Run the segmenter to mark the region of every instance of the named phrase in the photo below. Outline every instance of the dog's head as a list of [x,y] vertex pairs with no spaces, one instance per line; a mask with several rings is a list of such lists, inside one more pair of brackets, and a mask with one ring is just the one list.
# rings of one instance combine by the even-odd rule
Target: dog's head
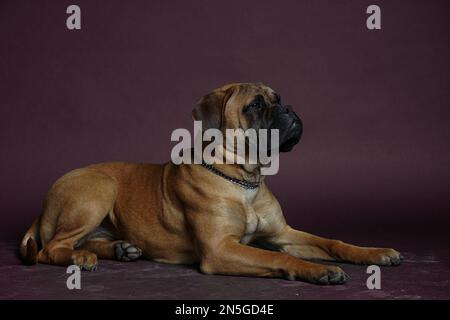
[[204,130],[212,128],[215,128],[225,132],[225,129],[236,129],[240,128],[244,130],[251,128],[256,129],[279,129],[279,150],[282,152],[290,151],[299,141],[302,133],[302,122],[295,112],[293,111],[291,106],[282,104],[280,95],[270,88],[260,83],[235,83],[223,86],[204,96],[193,111],[194,120],[202,121]]

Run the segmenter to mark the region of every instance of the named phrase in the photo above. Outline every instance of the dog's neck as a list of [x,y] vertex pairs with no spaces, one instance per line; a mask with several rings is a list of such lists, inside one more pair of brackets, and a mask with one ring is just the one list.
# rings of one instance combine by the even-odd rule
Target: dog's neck
[[218,153],[214,155],[214,159],[208,159],[211,161],[206,161],[207,163],[211,163],[213,167],[228,176],[233,178],[259,184],[264,180],[264,176],[261,173],[261,164],[250,164],[248,159],[241,159],[237,162],[245,162],[242,164],[237,163],[231,164],[227,164],[226,161],[227,157],[231,159],[237,160],[238,155],[233,151],[228,150],[224,145],[223,148],[218,148]]
[[213,164],[212,166],[221,172],[230,177],[237,179],[242,180],[253,183],[260,184],[263,182],[264,178],[260,171],[261,166],[258,164]]

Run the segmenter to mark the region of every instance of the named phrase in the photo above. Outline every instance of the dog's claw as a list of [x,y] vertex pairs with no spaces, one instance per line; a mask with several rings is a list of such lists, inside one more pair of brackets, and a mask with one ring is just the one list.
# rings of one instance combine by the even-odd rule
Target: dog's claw
[[391,265],[396,265],[400,264],[400,261],[403,260],[399,257],[393,257],[389,260],[391,260]]
[[325,285],[329,283],[328,279],[328,275],[326,275],[322,277],[318,280],[319,285],[320,284]]
[[349,276],[347,273],[346,273],[344,273],[344,283],[351,280],[350,274]]
[[341,270],[340,272],[328,272],[328,273],[317,280],[316,283],[322,285],[332,285],[343,284],[349,280],[350,280],[350,276]]
[[377,249],[373,249],[373,254],[371,257],[365,264],[374,264],[384,266],[395,266],[399,265],[404,258],[399,252],[393,249],[385,248],[375,248]]

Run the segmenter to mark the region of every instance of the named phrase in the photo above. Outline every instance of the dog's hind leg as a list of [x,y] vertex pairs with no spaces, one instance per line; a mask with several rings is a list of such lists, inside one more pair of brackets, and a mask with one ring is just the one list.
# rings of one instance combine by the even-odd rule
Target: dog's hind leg
[[91,252],[96,254],[98,258],[105,259],[112,259],[125,262],[137,260],[142,254],[142,250],[136,246],[132,244],[122,240],[114,240],[112,241],[108,239],[93,239],[84,243],[79,249],[87,250]]
[[90,251],[78,248],[86,237],[98,228],[107,215],[111,213],[113,208],[117,191],[116,181],[104,174],[92,169],[80,169],[68,173],[57,181],[49,192],[41,220],[41,238],[44,248],[38,252],[38,262],[65,266],[75,264],[86,270],[95,270],[97,266],[97,255]]
[[74,244],[76,243],[79,233],[73,234],[59,233],[56,237],[49,242],[38,254],[38,262],[41,263],[65,266],[72,265],[78,265],[82,270],[95,271],[97,267],[97,258],[96,254],[86,250],[74,250]]

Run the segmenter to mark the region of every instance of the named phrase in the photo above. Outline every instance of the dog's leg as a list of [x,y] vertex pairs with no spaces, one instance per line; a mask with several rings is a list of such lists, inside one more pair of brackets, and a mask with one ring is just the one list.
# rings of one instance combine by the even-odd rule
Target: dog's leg
[[245,219],[230,219],[227,215],[230,211],[218,215],[205,210],[205,214],[200,211],[187,213],[187,217],[196,241],[196,246],[200,262],[200,269],[203,273],[214,274],[249,276],[272,277],[283,277],[292,280],[301,280],[321,284],[341,284],[347,281],[348,277],[341,268],[336,266],[322,265],[302,260],[285,253],[265,250],[241,244],[240,240],[245,232]]
[[97,266],[97,257],[95,253],[77,248],[82,243],[84,238],[97,229],[108,214],[112,213],[117,187],[114,180],[103,174],[90,169],[78,169],[64,176],[57,181],[49,192],[43,213],[41,217],[41,227],[40,231],[43,249],[38,252],[38,262],[65,266],[75,264],[86,270],[95,270]]
[[394,265],[398,265],[403,257],[396,250],[388,248],[375,248],[361,247],[348,244],[338,240],[327,239],[303,232],[295,230],[287,226],[277,234],[268,239],[270,242],[280,247],[282,251],[297,257],[308,259],[316,259],[340,261],[359,264]]
[[302,260],[285,253],[269,251],[240,244],[237,239],[228,238],[221,241],[221,245],[213,248],[209,249],[207,254],[202,257],[200,267],[202,272],[208,274],[238,275],[245,276],[276,277],[283,277],[292,280],[301,280],[318,284],[344,284],[349,278],[342,269],[336,266],[331,266],[318,264]]
[[59,237],[50,241],[38,254],[38,262],[41,263],[65,266],[72,265],[78,265],[82,270],[95,271],[97,267],[97,256],[92,252],[85,250],[74,250],[74,240],[71,238],[67,238],[62,240],[58,239],[63,235],[59,235]]
[[94,230],[101,222],[106,214],[101,214],[94,211],[84,210],[78,206],[75,210],[69,209],[64,211],[60,216],[60,221],[56,229],[56,232],[53,237],[38,254],[38,262],[42,263],[66,266],[74,264],[84,270],[95,271],[97,267],[97,255],[90,251],[77,247],[78,242]]
[[142,250],[136,246],[129,243],[125,241],[121,240],[112,241],[108,239],[93,239],[88,241],[78,248],[82,249],[87,250],[96,254],[98,258],[105,259],[113,259],[126,262],[131,261],[137,260],[142,254]]

